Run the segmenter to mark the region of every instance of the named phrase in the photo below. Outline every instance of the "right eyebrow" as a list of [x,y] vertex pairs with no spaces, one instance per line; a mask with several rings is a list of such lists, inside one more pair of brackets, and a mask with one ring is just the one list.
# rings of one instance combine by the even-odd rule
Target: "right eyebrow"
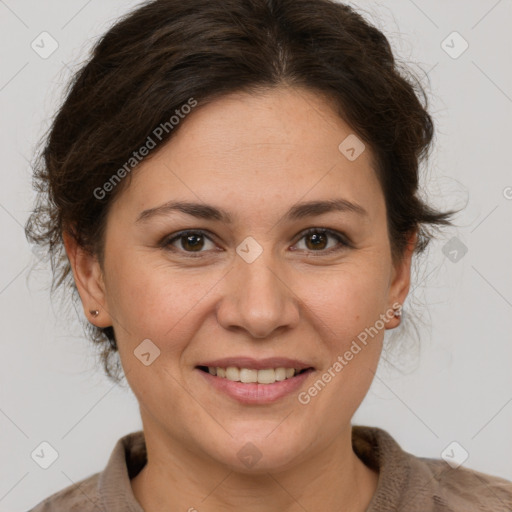
[[206,204],[177,201],[171,201],[157,207],[145,210],[139,215],[136,222],[142,222],[147,220],[156,216],[165,215],[176,211],[181,212],[194,217],[209,220],[221,221],[227,223],[232,223],[232,218],[227,212],[212,206]]

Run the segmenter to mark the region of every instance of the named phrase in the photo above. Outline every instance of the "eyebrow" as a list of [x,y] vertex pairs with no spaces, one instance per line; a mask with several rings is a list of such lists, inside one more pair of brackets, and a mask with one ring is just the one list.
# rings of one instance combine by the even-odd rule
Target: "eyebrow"
[[[175,212],[180,212],[197,218],[222,222],[229,224],[233,223],[233,217],[226,211],[210,205],[199,203],[176,201],[171,201],[157,207],[145,210],[139,215],[136,222],[144,222],[157,216],[163,216]],[[339,198],[325,201],[314,201],[302,203],[295,205],[285,214],[284,219],[289,221],[303,219],[301,218],[316,216],[332,212],[353,213],[363,217],[368,216],[368,212],[361,206],[348,200]]]

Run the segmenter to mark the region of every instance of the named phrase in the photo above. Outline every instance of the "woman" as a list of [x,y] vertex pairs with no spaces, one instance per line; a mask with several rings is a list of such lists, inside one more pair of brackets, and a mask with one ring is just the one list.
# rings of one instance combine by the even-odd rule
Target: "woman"
[[454,212],[439,212],[418,198],[418,164],[431,145],[433,122],[416,94],[422,90],[399,73],[386,37],[347,6],[324,0],[158,0],[149,2],[116,24],[96,46],[92,58],[76,77],[48,137],[37,174],[40,192],[38,205],[27,227],[29,238],[50,248],[58,286],[73,283],[91,327],[91,339],[101,346],[107,375],[117,380],[122,370],[140,405],[143,429],[119,440],[105,470],[47,499],[32,511],[82,510],[122,511],[199,510],[290,511],[303,510],[392,511],[512,510],[512,484],[499,478],[408,454],[382,429],[351,426],[351,419],[367,392],[378,364],[385,330],[397,328],[409,289],[412,257],[426,248],[431,237],[427,226],[448,225]]

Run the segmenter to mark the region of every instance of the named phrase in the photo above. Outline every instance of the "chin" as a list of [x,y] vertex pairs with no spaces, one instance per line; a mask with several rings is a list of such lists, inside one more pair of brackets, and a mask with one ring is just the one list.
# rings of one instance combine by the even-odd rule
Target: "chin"
[[297,461],[303,443],[295,442],[288,436],[284,433],[271,439],[274,434],[268,435],[271,430],[266,430],[265,434],[257,436],[249,436],[245,433],[244,435],[239,437],[233,436],[229,443],[225,444],[221,447],[222,452],[214,456],[218,460],[237,473],[254,475],[284,471],[297,465]]

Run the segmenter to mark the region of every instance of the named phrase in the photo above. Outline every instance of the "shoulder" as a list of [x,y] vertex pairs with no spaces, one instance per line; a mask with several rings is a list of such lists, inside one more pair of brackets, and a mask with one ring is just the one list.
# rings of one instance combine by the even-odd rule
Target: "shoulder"
[[398,444],[386,431],[371,427],[355,426],[352,433],[354,451],[365,464],[379,473],[378,487],[367,512],[401,511],[405,512],[512,512],[512,482],[460,466],[452,467],[445,460],[419,457],[405,451]]
[[410,455],[418,465],[423,465],[432,476],[432,499],[445,507],[449,506],[448,510],[456,510],[500,512],[512,512],[512,482],[506,480],[499,477],[486,474],[470,469],[461,467],[455,468],[449,466],[444,460],[436,459],[421,458]]
[[102,471],[71,485],[49,497],[27,512],[107,512],[122,511],[143,512],[133,494],[130,481],[141,469],[147,461],[147,455],[143,431],[138,431],[126,435],[117,441],[106,466]]
[[97,473],[81,481],[71,485],[50,496],[27,512],[79,512],[98,512],[98,505],[99,501],[98,490],[98,484],[100,473]]

